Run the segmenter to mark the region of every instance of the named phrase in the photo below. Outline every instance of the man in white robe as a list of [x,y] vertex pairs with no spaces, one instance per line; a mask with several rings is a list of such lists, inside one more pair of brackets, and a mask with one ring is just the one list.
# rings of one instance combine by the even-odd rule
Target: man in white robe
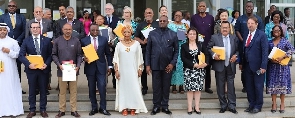
[[0,23],[0,69],[1,67],[0,76],[0,117],[6,116],[13,117],[20,116],[18,115],[24,114],[22,99],[22,91],[21,84],[19,81],[19,77],[17,69],[16,59],[18,58],[20,48],[16,40],[13,39],[8,36],[9,28],[6,23]]

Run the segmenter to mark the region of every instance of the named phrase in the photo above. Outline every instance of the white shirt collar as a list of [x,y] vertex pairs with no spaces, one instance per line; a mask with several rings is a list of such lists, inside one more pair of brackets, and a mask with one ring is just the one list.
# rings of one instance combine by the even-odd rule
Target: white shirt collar
[[16,13],[13,14],[9,13],[9,16],[13,16],[12,15],[16,16]]
[[[89,35],[92,40],[94,37],[93,36]],[[97,40],[98,38],[98,36],[95,37]]]
[[35,17],[35,22],[38,22],[42,23],[42,17],[40,21],[38,21]]
[[224,38],[229,38],[229,34],[225,36],[223,35],[221,36]]
[[33,35],[32,34],[33,39],[36,38],[40,39],[40,35],[39,33],[37,37],[36,37]]
[[256,31],[256,28],[252,33],[249,31],[249,35],[251,33],[252,37],[255,35]]

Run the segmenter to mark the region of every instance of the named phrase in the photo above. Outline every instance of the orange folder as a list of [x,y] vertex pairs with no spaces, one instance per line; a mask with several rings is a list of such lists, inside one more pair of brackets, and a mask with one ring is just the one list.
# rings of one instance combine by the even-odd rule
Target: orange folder
[[1,59],[0,61],[0,73],[3,72],[4,72],[4,63]]
[[98,55],[97,54],[93,45],[91,44],[88,45],[84,47],[82,47],[84,54],[88,59],[88,63],[90,63],[99,59]]
[[[276,59],[282,57],[286,55],[286,52],[276,47],[274,47],[268,57],[271,59],[275,60]],[[282,65],[287,65],[289,62],[291,58],[292,57],[288,57],[284,59],[279,63]]]
[[200,52],[200,55],[198,55],[199,65],[202,64],[207,63],[205,61],[205,57],[204,53]]
[[124,37],[122,33],[122,30],[124,26],[122,23],[119,23],[115,29],[113,30],[116,35],[120,38],[123,39]]
[[37,64],[35,67],[39,69],[41,69],[43,67],[44,63],[43,59],[41,55],[28,55],[30,56],[26,56],[26,57],[29,61],[31,64]]
[[220,55],[220,57],[218,57],[222,60],[225,60],[225,47],[212,46],[214,47],[210,49],[215,53]]

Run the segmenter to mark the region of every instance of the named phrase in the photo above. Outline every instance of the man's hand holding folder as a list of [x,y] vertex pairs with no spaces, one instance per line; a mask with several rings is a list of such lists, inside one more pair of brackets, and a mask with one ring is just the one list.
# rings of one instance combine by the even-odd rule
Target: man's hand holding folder
[[42,70],[46,68],[47,67],[46,63],[45,65],[43,59],[41,55],[28,55],[30,56],[26,56],[26,57],[31,64],[29,66],[30,69],[41,69]]
[[84,60],[85,62],[90,63],[99,59],[99,58],[97,54],[93,45],[91,44],[88,45],[84,47],[82,47],[85,57]]
[[225,60],[225,47],[212,46],[214,47],[211,49],[215,54],[214,59],[217,60]]

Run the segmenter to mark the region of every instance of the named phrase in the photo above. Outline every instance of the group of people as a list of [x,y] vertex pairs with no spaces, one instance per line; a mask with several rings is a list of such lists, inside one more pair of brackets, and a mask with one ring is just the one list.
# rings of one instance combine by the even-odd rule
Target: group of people
[[[271,21],[264,26],[261,18],[253,13],[254,3],[248,0],[245,6],[246,14],[239,16],[239,11],[234,11],[233,20],[229,21],[229,12],[224,9],[219,9],[216,18],[206,12],[206,3],[203,1],[198,4],[198,13],[192,16],[188,12],[174,11],[172,20],[168,18],[168,11],[166,6],[160,6],[159,11],[160,16],[157,20],[153,20],[154,14],[152,8],[146,8],[144,12],[145,20],[140,23],[134,22],[132,9],[126,6],[123,10],[122,20],[113,14],[115,8],[109,2],[105,6],[106,16],[96,15],[92,23],[89,18],[87,10],[83,13],[85,17],[78,19],[74,19],[74,7],[59,6],[61,18],[53,23],[46,13],[50,9],[34,8],[34,19],[26,22],[23,15],[15,13],[17,6],[16,2],[12,1],[8,3],[8,12],[0,17],[0,61],[4,63],[5,70],[0,73],[0,95],[6,95],[0,99],[0,116],[10,116],[14,117],[24,113],[22,99],[20,79],[21,71],[21,64],[24,64],[29,86],[29,112],[26,118],[31,118],[36,115],[36,95],[40,92],[40,116],[48,117],[46,110],[49,79],[51,75],[51,64],[52,60],[57,66],[58,85],[59,91],[59,110],[56,118],[64,116],[66,111],[66,95],[68,87],[70,93],[71,115],[75,117],[81,117],[77,111],[77,84],[80,66],[84,63],[84,73],[87,77],[91,107],[90,116],[94,115],[99,112],[105,115],[111,115],[106,108],[106,92],[107,76],[112,74],[113,78],[112,83],[116,91],[115,110],[121,112],[123,116],[127,116],[130,110],[131,115],[148,112],[143,97],[148,92],[147,75],[152,75],[153,103],[153,108],[150,114],[155,115],[161,111],[167,114],[172,114],[168,107],[169,103],[170,87],[172,86],[172,93],[177,93],[177,84],[179,88],[179,93],[187,92],[187,112],[190,116],[193,111],[201,115],[200,106],[201,90],[211,94],[211,69],[215,70],[216,87],[220,105],[220,114],[228,110],[237,115],[236,104],[236,98],[234,82],[237,63],[242,73],[243,92],[247,92],[249,106],[244,112],[256,113],[260,112],[263,104],[263,89],[266,82],[266,94],[271,94],[273,103],[271,112],[276,112],[277,108],[276,97],[279,93],[281,100],[279,113],[284,113],[285,106],[284,101],[285,94],[291,94],[291,79],[289,65],[280,65],[281,61],[295,53],[294,47],[290,44],[287,30],[289,26],[285,26],[285,18],[280,11],[274,9],[271,15]],[[62,64],[73,63],[77,74],[76,81],[63,81]],[[93,45],[99,59],[91,62],[84,54],[82,47]],[[39,69],[27,59],[27,55],[40,55],[45,63]],[[274,46],[286,52],[285,56],[275,59],[268,59],[269,54]],[[225,51],[224,57],[211,50],[216,47],[224,47]],[[123,37],[116,36],[113,31],[119,24],[123,25],[121,32]],[[109,37],[100,36],[100,28],[109,28]],[[180,39],[177,34],[179,30],[185,31],[186,39]],[[141,31],[147,28],[153,28],[147,38]],[[99,107],[96,96],[98,90],[100,98]],[[53,31],[53,37],[48,37],[49,31]],[[198,57],[204,54],[205,60]]]

